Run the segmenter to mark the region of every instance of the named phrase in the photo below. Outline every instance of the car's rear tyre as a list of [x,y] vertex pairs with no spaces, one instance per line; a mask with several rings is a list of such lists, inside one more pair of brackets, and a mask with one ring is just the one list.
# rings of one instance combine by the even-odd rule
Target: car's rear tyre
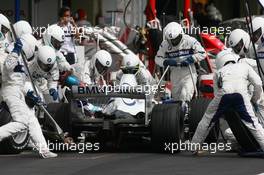
[[260,151],[260,146],[251,133],[241,120],[241,119],[238,113],[233,110],[229,110],[229,111],[225,113],[225,118],[236,139],[241,147],[241,151],[246,152],[257,152],[259,149]]
[[[13,136],[7,138],[0,142],[0,154],[18,154],[22,152],[24,148],[28,145],[29,139],[29,133],[27,129],[26,131],[19,133]],[[12,121],[11,115],[10,114],[8,110],[8,108],[6,104],[2,102],[0,106],[0,126],[2,126]]]
[[[189,131],[192,137],[195,132],[197,127],[203,116],[211,100],[212,99],[200,98],[196,98],[198,99],[194,99],[190,102],[190,106],[189,125]],[[212,128],[205,141],[207,143],[216,143],[219,135],[219,122],[217,122],[213,128]]]
[[[163,152],[170,151],[168,148],[166,151],[166,145],[173,145],[171,144],[176,143],[179,145],[180,140],[182,140],[184,136],[183,125],[184,125],[183,116],[180,104],[159,104],[154,107],[152,111],[151,122],[151,140],[152,148],[153,148],[155,152]],[[179,148],[178,150],[174,150],[174,151],[179,152]]]

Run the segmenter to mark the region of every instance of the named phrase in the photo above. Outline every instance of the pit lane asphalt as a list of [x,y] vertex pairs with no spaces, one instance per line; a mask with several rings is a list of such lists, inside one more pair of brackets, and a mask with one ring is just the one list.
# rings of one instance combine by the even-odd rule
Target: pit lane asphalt
[[64,175],[80,175],[84,174],[95,175],[142,175],[165,175],[206,174],[212,175],[217,174],[223,175],[228,174],[236,175],[237,174],[241,175],[258,174],[264,173],[264,159],[256,158],[241,158],[235,153],[223,153],[209,154],[197,157],[192,156],[190,153],[186,152],[171,155],[167,154],[157,154],[150,151],[149,146],[141,146],[122,150],[118,152],[84,153],[85,154],[73,153],[59,153],[59,158],[49,159],[40,159],[34,152],[26,151],[18,155],[0,155],[0,175],[55,175],[59,174]]

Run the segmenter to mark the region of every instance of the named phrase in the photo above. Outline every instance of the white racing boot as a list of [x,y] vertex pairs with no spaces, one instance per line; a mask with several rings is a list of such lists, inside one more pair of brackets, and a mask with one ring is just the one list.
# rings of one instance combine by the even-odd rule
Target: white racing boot
[[39,154],[41,158],[45,159],[50,158],[54,158],[58,156],[57,154],[52,152],[48,150],[44,150],[46,151],[40,151]]
[[58,156],[57,154],[50,151],[48,147],[47,143],[44,137],[42,132],[41,127],[37,119],[34,115],[34,111],[33,110],[29,111],[32,112],[29,114],[32,114],[30,118],[29,125],[28,123],[29,133],[31,137],[32,143],[36,146],[32,148],[39,152],[40,157],[45,159],[48,158],[53,158]]

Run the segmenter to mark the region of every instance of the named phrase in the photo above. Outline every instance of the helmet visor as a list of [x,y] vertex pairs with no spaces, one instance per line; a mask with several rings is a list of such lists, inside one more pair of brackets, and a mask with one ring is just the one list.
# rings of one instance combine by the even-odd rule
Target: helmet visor
[[253,35],[252,42],[255,43],[258,41],[262,34],[262,30],[261,27],[258,29],[254,32],[253,31]]
[[172,46],[176,46],[181,42],[182,38],[182,34],[179,34],[176,38],[172,39],[170,39],[169,44],[170,42]]
[[39,66],[43,71],[48,72],[53,68],[54,64],[45,64],[38,59],[37,58],[37,62]]
[[239,54],[242,49],[244,45],[243,39],[241,39],[236,45],[232,47],[235,53],[238,54]]
[[3,35],[4,33],[4,35],[8,33],[9,31],[9,29],[3,25],[1,25],[1,31]]
[[139,66],[135,66],[133,67],[127,67],[121,68],[122,72],[125,74],[136,74],[138,72],[139,68]]
[[102,65],[100,61],[97,59],[96,58],[95,67],[97,70],[99,74],[104,75],[106,72],[108,68],[108,66],[106,66]]
[[51,37],[51,43],[54,48],[54,49],[59,50],[60,50],[61,46],[62,46],[63,42],[61,42],[52,36]]

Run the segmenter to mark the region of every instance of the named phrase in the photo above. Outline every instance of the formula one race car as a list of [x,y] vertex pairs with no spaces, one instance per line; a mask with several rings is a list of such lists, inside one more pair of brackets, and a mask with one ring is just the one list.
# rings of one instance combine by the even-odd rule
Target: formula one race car
[[[197,90],[197,95],[189,104],[187,109],[183,109],[181,102],[162,100],[155,94],[149,93],[150,87],[138,86],[135,79],[134,74],[125,73],[119,87],[105,86],[101,87],[93,86],[85,86],[78,83],[78,81],[73,81],[76,83],[66,95],[68,97],[65,103],[51,103],[46,106],[48,110],[65,133],[66,132],[77,142],[83,142],[91,140],[100,142],[102,146],[111,141],[117,148],[123,137],[127,135],[138,135],[141,137],[150,138],[153,147],[155,151],[164,151],[164,143],[178,143],[181,141],[190,140],[210,101],[213,96],[212,59],[207,58],[198,66],[200,71],[199,73],[198,82],[195,86]],[[90,28],[87,32],[91,38],[95,39],[101,47],[121,56],[128,54],[135,54],[106,30],[97,28]],[[0,143],[0,150],[3,153],[18,153],[27,145],[29,138],[28,130],[24,132],[9,138]],[[60,136],[57,135],[51,123],[46,116],[40,119],[43,132],[47,139],[53,141],[60,140]],[[207,43],[206,47],[209,48],[208,52],[216,55],[214,48],[219,41],[211,36],[204,35],[202,38]],[[1,116],[0,125],[8,123],[12,119],[4,102],[1,107]],[[207,138],[206,142],[216,142],[219,128],[217,124]],[[156,89],[160,89],[159,84]]]
[[[164,143],[169,142],[177,143],[181,141],[190,140],[210,101],[211,100],[201,96],[192,100],[189,106],[190,111],[182,108],[181,102],[156,101],[156,93],[159,87],[154,85],[150,86],[139,86],[136,81],[135,75],[129,71],[123,74],[119,86],[112,86],[108,85],[102,86],[73,86],[68,97],[69,103],[58,104],[54,103],[49,104],[48,108],[55,119],[65,132],[69,132],[69,135],[72,136],[75,142],[96,141],[105,146],[108,141],[117,147],[122,140],[126,135],[135,135],[150,138],[154,150],[159,152],[164,150]],[[210,142],[216,142],[218,135],[218,125],[209,135],[207,141]]]
[[[149,88],[141,87],[140,93],[136,92],[134,88],[135,82],[132,74],[123,76],[124,80],[122,84],[129,83],[125,87],[132,90],[128,92],[122,90],[117,93],[110,91],[107,95],[103,87],[84,87],[83,85],[71,90],[68,95],[68,103],[51,103],[47,105],[47,109],[57,122],[64,132],[68,132],[76,142],[83,140],[96,139],[103,143],[109,140],[114,140],[116,146],[125,134],[131,134],[145,136],[151,139],[153,147],[157,150],[162,150],[163,141],[179,142],[180,139],[189,140],[196,128],[198,123],[202,117],[207,106],[213,93],[212,84],[212,68],[210,68],[210,60],[206,58],[205,62],[200,66],[204,68],[205,73],[200,74],[199,82],[196,87],[199,91],[199,98],[193,99],[189,106],[190,110],[187,112],[182,110],[180,102],[176,102],[172,104],[164,104],[160,99],[150,95],[145,91]],[[98,28],[91,28],[86,30],[87,35],[91,38],[97,41],[101,48],[105,49],[122,57],[127,54],[135,54],[107,30]],[[18,136],[9,138],[8,145],[3,147],[10,148],[15,147],[18,152],[28,144],[28,131]],[[56,133],[47,116],[40,119],[44,135],[50,140],[58,140],[61,138]],[[5,120],[5,117],[1,117],[1,126],[11,120],[10,115],[6,106],[2,105],[2,109],[5,114],[2,116],[7,116],[8,120]],[[115,106],[115,110],[110,113],[102,110],[107,106],[109,110],[110,105]],[[210,136],[208,140],[213,141],[216,136]],[[6,152],[17,152],[16,151],[3,151]]]

